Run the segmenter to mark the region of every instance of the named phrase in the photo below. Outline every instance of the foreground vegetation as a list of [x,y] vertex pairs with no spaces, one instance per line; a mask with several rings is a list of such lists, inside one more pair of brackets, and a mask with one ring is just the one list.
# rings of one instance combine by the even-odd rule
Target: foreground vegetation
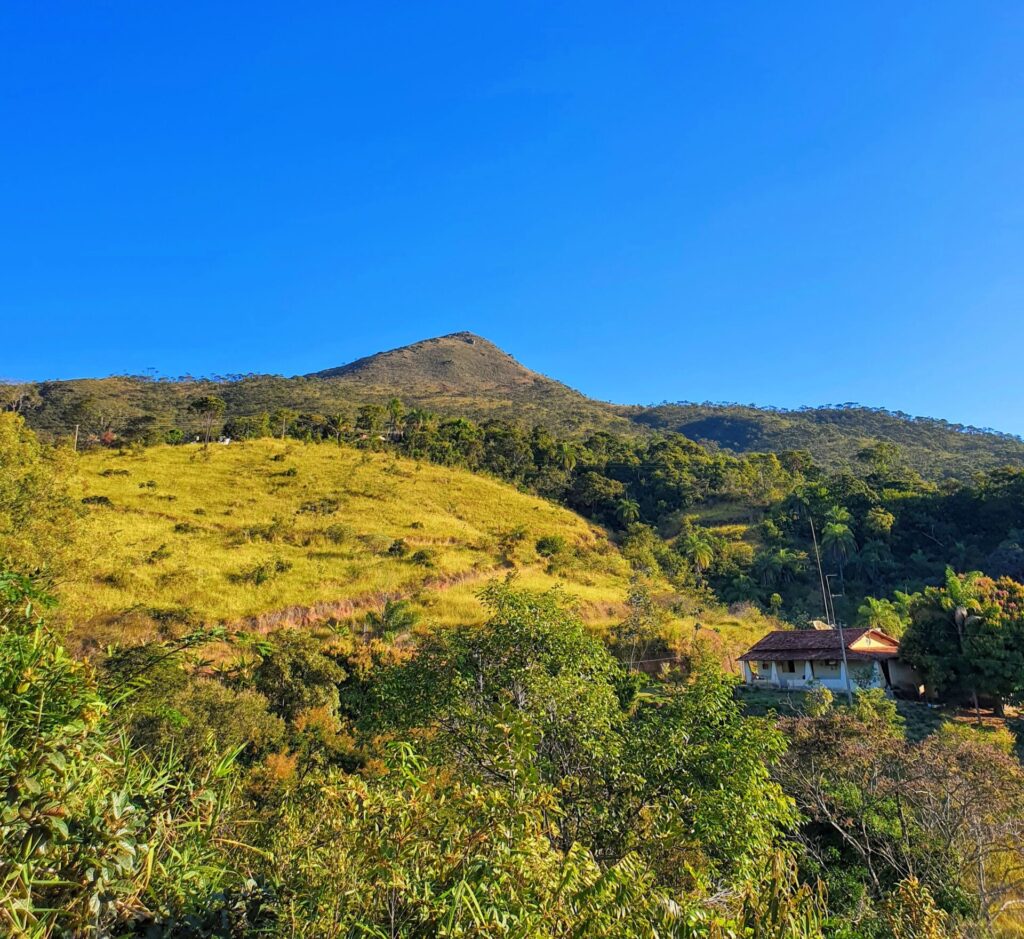
[[905,743],[884,702],[867,697],[854,713],[819,710],[776,728],[768,719],[743,717],[728,678],[710,661],[696,666],[689,680],[645,689],[554,596],[491,587],[483,596],[491,615],[483,627],[437,631],[411,656],[377,643],[322,643],[291,629],[244,647],[234,667],[210,675],[193,657],[198,639],[112,650],[92,667],[70,658],[37,613],[47,602],[25,578],[6,572],[0,579],[0,783],[4,784],[0,917],[12,934],[379,936],[944,936],[999,929],[1018,894],[1024,779],[1020,766],[996,748],[970,739],[935,736],[925,749]]
[[[690,516],[759,495],[759,551],[786,552],[807,517],[828,519],[821,543],[838,578],[862,576],[836,548],[871,526],[894,547],[952,506],[990,497],[984,484],[938,491],[882,450],[869,451],[863,478],[824,474],[799,456],[727,458],[674,438],[632,443],[601,436],[568,450],[555,439],[498,424],[403,422],[401,431],[372,423],[396,418],[396,409],[361,412],[353,429],[314,434],[309,416],[280,414],[283,440],[271,440],[255,415],[246,443],[102,448],[81,456],[41,444],[16,415],[0,415],[0,927],[18,936],[653,936],[865,939],[1018,936],[1024,929],[1024,776],[1011,735],[956,722],[908,720],[879,692],[860,692],[851,707],[836,707],[824,688],[772,710],[739,692],[727,670],[729,629],[767,629],[771,620],[749,608],[731,620],[712,592],[746,575],[719,567],[751,529],[726,535]],[[864,602],[865,616],[890,620],[932,687],[974,706],[1016,704],[1024,695],[1024,586],[1011,578],[949,572],[918,591]],[[975,551],[1015,519],[1010,475],[1000,508],[964,524]],[[767,610],[792,611],[800,590],[799,567],[770,583],[779,599],[752,594]],[[218,404],[198,398],[193,409],[203,438],[216,437]],[[509,482],[574,503],[589,491],[592,523]]]

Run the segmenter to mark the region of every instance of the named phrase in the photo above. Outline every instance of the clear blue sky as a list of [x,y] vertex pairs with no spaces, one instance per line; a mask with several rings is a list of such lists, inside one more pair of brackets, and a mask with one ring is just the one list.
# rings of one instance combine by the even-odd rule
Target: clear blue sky
[[35,379],[156,370],[164,374],[315,370],[431,335],[468,329],[489,337],[529,365],[601,398],[623,402],[709,399],[784,405],[857,401],[1024,433],[1024,5],[1019,2],[576,3],[105,2],[7,0],[0,8],[0,376]]

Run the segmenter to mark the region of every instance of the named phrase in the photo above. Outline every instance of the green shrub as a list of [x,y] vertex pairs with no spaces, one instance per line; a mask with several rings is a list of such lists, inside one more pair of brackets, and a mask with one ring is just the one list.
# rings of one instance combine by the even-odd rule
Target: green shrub
[[353,535],[351,528],[343,524],[338,523],[328,526],[323,532],[323,536],[330,542],[337,545],[345,542],[351,539]]
[[871,724],[894,732],[900,730],[903,724],[903,718],[899,715],[896,702],[887,696],[884,690],[880,688],[856,690],[854,698],[854,713],[857,718],[867,724]]
[[162,544],[147,554],[145,560],[146,564],[154,564],[167,559],[171,556],[171,552],[166,544]]
[[816,682],[808,689],[804,697],[803,709],[809,717],[822,717],[831,710],[834,698],[830,689],[820,683]]
[[434,553],[428,549],[419,549],[411,555],[409,559],[411,563],[428,568],[434,567],[435,563]]
[[404,558],[410,553],[410,549],[407,543],[404,539],[399,538],[393,541],[389,548],[387,553],[393,557]]
[[308,709],[325,707],[332,713],[337,711],[339,700],[339,686],[346,676],[345,670],[332,658],[325,654],[322,643],[307,634],[293,630],[283,629],[271,635],[261,653],[261,660],[253,673],[253,687],[269,701],[271,710],[289,722]]
[[129,929],[133,911],[147,906],[187,914],[179,900],[208,896],[227,883],[211,833],[219,825],[223,804],[209,789],[214,777],[227,778],[231,761],[220,763],[214,771],[189,774],[170,751],[151,759],[130,745],[110,724],[110,705],[100,693],[94,673],[87,664],[72,658],[49,629],[34,618],[34,608],[48,604],[28,580],[0,570],[0,792],[4,793],[0,805],[0,919],[4,934],[21,936],[122,935]]
[[288,571],[292,568],[292,563],[281,559],[273,561],[266,561],[227,576],[232,583],[241,584],[247,583],[256,586],[262,585],[275,577]]
[[341,506],[341,500],[335,497],[326,497],[316,500],[306,501],[300,505],[299,514],[331,515],[337,512]]
[[562,554],[566,548],[566,541],[564,537],[559,535],[546,535],[538,539],[535,546],[536,551],[541,557],[550,558]]

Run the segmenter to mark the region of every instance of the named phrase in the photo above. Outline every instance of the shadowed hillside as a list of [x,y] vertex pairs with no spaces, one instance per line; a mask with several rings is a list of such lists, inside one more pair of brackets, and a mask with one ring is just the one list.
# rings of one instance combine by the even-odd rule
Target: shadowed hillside
[[1014,436],[886,410],[855,406],[811,408],[791,411],[736,405],[677,403],[630,411],[634,421],[653,430],[679,432],[693,440],[738,452],[780,452],[790,450],[808,450],[819,464],[833,469],[853,465],[860,450],[877,440],[899,444],[908,465],[929,478],[969,478],[974,472],[1024,463],[1024,441]]

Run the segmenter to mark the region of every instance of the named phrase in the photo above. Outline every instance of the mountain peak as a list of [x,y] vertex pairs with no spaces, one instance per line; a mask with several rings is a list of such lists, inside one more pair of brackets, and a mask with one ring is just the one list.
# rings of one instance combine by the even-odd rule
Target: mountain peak
[[554,422],[570,432],[586,426],[629,430],[629,422],[608,406],[589,399],[564,384],[533,371],[487,339],[469,331],[458,331],[362,358],[347,365],[321,371],[304,377],[330,380],[335,390],[368,401],[384,401],[397,396],[408,404],[485,419],[491,417],[515,420],[524,424],[549,423],[553,413],[558,415]]
[[364,357],[346,365],[314,373],[310,377],[358,380],[362,383],[383,387],[393,385],[409,388],[452,390],[472,394],[478,392],[514,388],[541,382],[557,383],[531,371],[487,339],[468,331],[459,331]]

